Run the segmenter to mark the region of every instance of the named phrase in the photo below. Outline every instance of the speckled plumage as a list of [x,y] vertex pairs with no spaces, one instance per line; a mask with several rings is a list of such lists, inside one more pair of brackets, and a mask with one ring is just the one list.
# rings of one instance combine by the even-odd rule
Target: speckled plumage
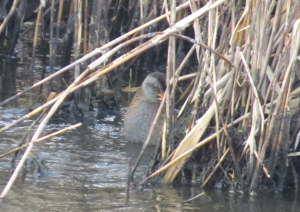
[[[161,102],[156,95],[163,93],[165,89],[165,75],[159,72],[153,72],[146,77],[140,89],[138,89],[125,114],[124,123],[124,128],[126,135],[127,139],[133,142],[145,142],[150,128],[155,117],[157,111]],[[161,139],[163,119],[164,118],[160,117],[157,122],[154,129],[152,136],[150,140],[150,144],[155,144]]]

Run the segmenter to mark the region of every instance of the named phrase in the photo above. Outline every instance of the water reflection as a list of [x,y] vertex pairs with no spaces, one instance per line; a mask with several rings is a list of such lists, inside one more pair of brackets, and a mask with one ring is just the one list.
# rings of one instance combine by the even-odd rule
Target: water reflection
[[[268,195],[250,198],[246,195],[236,195],[225,192],[207,192],[206,195],[182,205],[182,202],[202,192],[198,187],[186,187],[174,188],[170,186],[150,185],[143,190],[131,189],[128,202],[126,204],[126,181],[129,161],[135,159],[140,151],[141,145],[126,142],[122,137],[119,126],[104,124],[98,124],[92,127],[84,127],[54,138],[46,142],[36,144],[32,152],[35,157],[44,162],[47,168],[44,175],[36,178],[34,173],[28,173],[23,181],[20,176],[1,206],[2,211],[120,211],[224,211],[298,211],[298,197],[284,197],[277,195]],[[8,138],[18,139],[26,129],[25,126],[19,126],[1,136],[0,149],[1,154],[6,152],[16,145],[11,143]],[[0,158],[0,189],[3,189],[11,173],[10,164],[10,157]],[[142,179],[153,149],[149,148],[137,172],[137,180]],[[12,110],[0,110],[0,117],[6,116],[13,117],[21,115],[24,111],[10,109]],[[65,125],[50,124],[43,133],[47,134],[67,126]]]
[[[8,98],[16,94],[16,76],[15,78],[16,73],[16,69],[17,59],[4,56],[0,56],[0,82],[1,80],[0,87],[0,100],[3,101]],[[16,107],[18,106],[16,100],[12,100],[7,106]]]

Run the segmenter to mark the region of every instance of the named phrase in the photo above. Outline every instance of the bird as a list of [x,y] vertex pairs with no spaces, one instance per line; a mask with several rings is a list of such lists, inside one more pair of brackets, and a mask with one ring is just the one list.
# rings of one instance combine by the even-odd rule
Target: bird
[[[163,97],[163,94],[166,88],[166,78],[164,73],[158,72],[152,72],[145,78],[141,86],[137,91],[126,111],[124,119],[124,126],[125,136],[129,141],[135,142],[144,143],[147,138],[149,130],[155,117],[160,104]],[[163,117],[161,114],[157,121],[150,139],[149,144],[155,145],[160,141],[162,134]]]

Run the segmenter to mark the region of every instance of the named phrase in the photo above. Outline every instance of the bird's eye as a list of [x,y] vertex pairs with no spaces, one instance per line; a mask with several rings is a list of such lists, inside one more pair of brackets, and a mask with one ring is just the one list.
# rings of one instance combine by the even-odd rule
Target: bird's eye
[[154,87],[153,87],[155,91],[158,91],[159,89],[155,84]]

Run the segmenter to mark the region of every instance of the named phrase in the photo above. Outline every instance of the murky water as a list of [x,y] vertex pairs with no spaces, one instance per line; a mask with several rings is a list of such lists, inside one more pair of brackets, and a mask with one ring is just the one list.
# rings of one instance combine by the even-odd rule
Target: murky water
[[[255,197],[218,191],[207,191],[206,196],[202,196],[188,203],[181,204],[186,200],[199,194],[203,191],[196,187],[185,187],[175,188],[171,186],[151,185],[143,190],[137,189],[133,184],[129,193],[129,198],[126,202],[126,184],[129,161],[134,161],[142,146],[125,141],[120,130],[121,126],[98,123],[94,126],[81,128],[36,144],[32,152],[33,156],[46,166],[41,175],[32,168],[29,161],[27,165],[28,172],[23,180],[21,174],[1,205],[1,211],[213,211],[217,212],[226,211],[299,211],[299,198],[293,195],[266,195]],[[19,140],[32,120],[28,120],[1,135],[0,148],[0,155],[17,146],[12,140]],[[3,190],[11,174],[11,161],[12,155],[0,159],[0,189]],[[26,113],[25,109],[1,109],[0,114],[0,126],[4,125]],[[136,181],[142,180],[147,167],[147,163],[154,148],[149,148],[137,172]],[[49,124],[43,134],[48,134],[68,126],[67,124]]]

